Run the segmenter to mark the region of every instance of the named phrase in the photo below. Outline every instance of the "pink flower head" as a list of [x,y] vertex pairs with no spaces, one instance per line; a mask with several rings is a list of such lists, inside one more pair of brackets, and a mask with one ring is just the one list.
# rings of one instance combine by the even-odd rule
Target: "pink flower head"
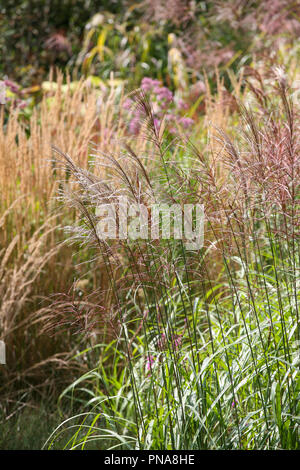
[[165,118],[167,122],[168,121],[169,122],[176,121],[176,116],[173,114],[166,114]]
[[17,105],[18,109],[23,109],[27,106],[27,102],[23,100],[18,100]]
[[182,337],[177,335],[176,335],[173,340],[174,346],[175,349],[178,350],[181,344]]
[[180,119],[179,122],[184,128],[187,128],[191,126],[194,122],[194,120],[190,118],[186,118],[184,117]]
[[171,102],[173,99],[173,95],[171,91],[166,87],[160,87],[156,86],[154,89],[154,93],[156,94],[158,100],[162,101],[164,100],[167,102]]
[[150,91],[154,88],[153,87],[161,85],[159,80],[155,80],[148,77],[144,77],[142,80],[141,85],[144,91]]
[[151,370],[152,367],[155,362],[155,360],[153,356],[152,355],[148,355],[147,363],[146,364],[146,368],[148,371]]
[[187,110],[189,106],[188,105],[185,101],[184,103],[184,100],[180,98],[178,101],[178,108],[182,110]]

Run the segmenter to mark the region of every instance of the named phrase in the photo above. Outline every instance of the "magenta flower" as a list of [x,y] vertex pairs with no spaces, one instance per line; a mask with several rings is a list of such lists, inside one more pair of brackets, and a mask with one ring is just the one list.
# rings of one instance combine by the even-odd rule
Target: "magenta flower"
[[148,77],[144,77],[142,80],[141,85],[144,91],[150,91],[154,88],[153,87],[161,85],[159,84],[161,83],[157,80],[152,79]]
[[155,361],[154,357],[152,355],[148,355],[147,363],[146,364],[146,368],[148,371],[151,370],[152,367]]
[[140,121],[138,117],[135,117],[130,121],[129,126],[129,132],[132,134],[137,135],[140,129]]
[[164,101],[171,102],[173,99],[173,95],[171,91],[166,87],[158,87],[156,86],[153,90],[157,97],[157,99],[161,101],[166,100]]
[[174,347],[177,351],[178,350],[181,344],[182,337],[177,335],[176,335],[174,339],[173,338]]
[[[162,119],[164,118],[167,124],[168,132],[175,135],[178,130],[176,125],[180,125],[187,130],[194,122],[193,119],[186,117],[182,117],[180,111],[188,108],[188,104],[186,104],[182,98],[175,100],[173,94],[169,88],[162,85],[160,81],[149,77],[143,77],[141,84],[141,88],[149,94],[149,99],[153,108],[154,125],[156,133],[159,131]],[[127,98],[123,103],[123,107],[127,112],[129,124],[128,127],[129,134],[138,135],[141,129],[141,123],[144,117],[143,114],[143,110],[136,106],[134,106],[134,100]]]
[[19,86],[17,84],[10,80],[5,80],[4,82],[6,86],[10,89],[10,91],[14,93],[18,93],[19,89]]
[[178,108],[181,110],[187,110],[189,106],[188,105],[185,101],[184,103],[184,100],[180,98],[178,101]]
[[18,99],[17,104],[18,109],[23,109],[27,106],[27,102],[23,100],[19,100]]
[[179,122],[184,128],[188,128],[189,127],[194,123],[194,120],[190,118],[184,117],[180,119]]
[[167,114],[165,117],[166,121],[170,122],[175,121],[176,121],[176,116],[173,114]]

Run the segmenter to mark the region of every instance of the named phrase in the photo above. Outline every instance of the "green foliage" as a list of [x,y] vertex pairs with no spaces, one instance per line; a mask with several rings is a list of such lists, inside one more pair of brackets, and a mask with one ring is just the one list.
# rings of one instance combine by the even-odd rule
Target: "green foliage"
[[83,73],[87,75],[92,73],[101,77],[107,79],[113,71],[118,78],[126,79],[130,86],[135,85],[141,80],[143,76],[149,75],[157,77],[164,80],[168,80],[168,48],[167,35],[164,30],[160,27],[142,22],[137,23],[130,17],[125,21],[121,22],[117,15],[113,15],[107,12],[103,12],[103,14],[96,14],[86,26],[86,35],[83,48],[76,62],[81,65]]
[[[1,450],[40,450],[52,429],[59,418],[57,411],[52,409],[53,405],[48,406],[32,403],[25,407],[25,409],[20,400],[20,409],[15,409],[8,417],[0,413],[0,446]],[[27,399],[24,395],[22,399]]]
[[[181,0],[164,3],[146,0],[133,3],[125,0],[103,1],[99,4],[96,0],[54,0],[7,0],[0,8],[0,47],[2,54],[0,74],[6,75],[24,86],[39,83],[43,80],[52,66],[67,68],[77,74],[99,74],[101,78],[108,79],[112,71],[117,77],[127,80],[130,87],[135,86],[146,76],[162,79],[170,87],[175,79],[172,58],[172,50],[180,59],[179,68],[184,68],[193,80],[201,78],[204,70],[210,74],[217,67],[238,70],[242,64],[251,62],[252,55],[269,55],[270,50],[279,48],[276,43],[278,31],[283,33],[285,42],[290,43],[297,37],[298,6],[293,2],[285,1],[282,9],[279,2],[272,5],[272,1],[247,2],[229,1],[224,5],[220,2],[196,2]],[[270,22],[269,15],[271,10],[277,21]]]
[[[50,65],[66,66],[72,55],[79,52],[84,26],[92,14],[98,10],[98,2],[94,0],[66,0],[62,1],[56,0],[8,0],[0,4],[0,45],[1,55],[0,74],[5,74],[19,82],[24,86],[28,86],[33,82],[40,81],[48,72]],[[51,34],[59,33],[69,41],[71,51],[66,47],[59,51],[52,51],[45,46]],[[116,2],[107,2],[114,6]],[[105,1],[100,3],[104,5]]]
[[[63,441],[65,448],[84,448],[89,445],[105,448],[138,449],[279,449],[299,449],[299,398],[300,390],[299,367],[299,349],[294,341],[294,315],[288,302],[287,292],[281,291],[283,305],[279,307],[274,276],[265,274],[270,294],[268,307],[264,291],[257,291],[253,306],[249,305],[246,283],[242,280],[235,287],[235,295],[224,295],[221,291],[226,292],[226,286],[218,285],[218,293],[210,302],[199,298],[194,299],[194,311],[188,312],[188,321],[191,326],[190,335],[187,331],[182,338],[180,349],[173,346],[170,337],[162,350],[157,347],[162,341],[157,320],[153,319],[144,322],[145,335],[135,336],[132,356],[127,367],[121,367],[123,363],[127,364],[126,351],[126,337],[135,334],[130,323],[124,325],[118,345],[96,345],[101,352],[98,367],[75,382],[62,394],[61,401],[69,397],[79,406],[85,417],[75,415],[58,428],[47,442],[48,448],[59,447]],[[184,309],[179,292],[172,296],[172,316],[167,327],[168,331],[184,332]],[[63,439],[64,433],[70,434],[72,425],[74,431],[67,441]],[[256,320],[253,314],[254,308],[260,314]],[[273,313],[272,326],[270,326],[270,308]],[[284,309],[284,319],[279,313]],[[251,273],[255,277],[262,273]],[[207,292],[207,298],[211,297],[211,293]]]

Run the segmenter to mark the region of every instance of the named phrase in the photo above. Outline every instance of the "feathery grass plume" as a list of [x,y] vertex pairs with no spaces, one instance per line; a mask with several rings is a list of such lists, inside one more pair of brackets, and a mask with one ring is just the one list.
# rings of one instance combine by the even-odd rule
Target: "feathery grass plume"
[[[88,81],[71,82],[69,76],[64,80],[63,74],[56,70],[56,80],[51,75],[49,82],[43,83],[43,95],[40,103],[36,105],[29,120],[23,120],[12,106],[6,115],[0,110],[0,290],[0,334],[6,342],[8,366],[1,368],[1,396],[10,396],[10,405],[23,393],[44,393],[47,397],[52,396],[73,377],[73,365],[78,373],[79,363],[66,365],[65,358],[71,357],[73,348],[77,347],[80,340],[65,329],[57,329],[55,338],[49,336],[44,327],[50,320],[52,299],[50,294],[69,291],[75,278],[84,278],[89,281],[85,289],[88,294],[98,284],[107,292],[105,276],[92,273],[92,261],[88,266],[82,262],[91,258],[84,246],[73,255],[71,248],[64,243],[66,237],[60,227],[72,224],[77,216],[53,197],[59,189],[61,180],[67,180],[69,174],[64,172],[51,161],[51,146],[53,142],[65,151],[76,154],[76,163],[87,169],[90,154],[90,143],[94,142],[100,149],[113,152],[117,151],[116,141],[109,136],[116,135],[121,139],[126,131],[126,126],[116,105],[122,98],[122,91],[115,88],[98,90]],[[109,294],[104,297],[105,311],[109,312]],[[80,300],[81,290],[76,288],[76,301]],[[74,269],[72,257],[79,263]],[[117,125],[114,119],[118,114]],[[83,360],[80,366],[85,367]]]
[[[67,204],[79,209],[81,216],[73,230],[74,238],[97,247],[110,282],[111,308],[115,321],[116,338],[108,346],[94,345],[89,352],[100,349],[102,357],[95,368],[72,384],[61,396],[61,404],[70,397],[79,403],[85,393],[86,414],[74,416],[57,428],[47,442],[47,447],[86,448],[94,445],[100,448],[143,449],[258,449],[299,448],[299,250],[299,207],[298,108],[289,100],[287,86],[281,81],[271,90],[249,86],[243,93],[245,97],[252,95],[252,108],[239,104],[239,130],[215,130],[213,136],[214,142],[203,148],[185,138],[170,139],[163,127],[156,129],[150,102],[140,90],[133,95],[141,116],[144,132],[139,136],[150,142],[151,159],[128,146],[117,154],[95,152],[92,167],[87,171],[62,152],[57,153],[71,175],[61,194]],[[205,240],[202,250],[188,252],[182,240],[122,239],[104,240],[98,235],[96,208],[101,203],[115,203],[119,196],[126,196],[130,203],[142,202],[149,210],[153,202],[178,203],[203,203],[205,208]],[[95,169],[99,166],[105,166],[105,176]]]

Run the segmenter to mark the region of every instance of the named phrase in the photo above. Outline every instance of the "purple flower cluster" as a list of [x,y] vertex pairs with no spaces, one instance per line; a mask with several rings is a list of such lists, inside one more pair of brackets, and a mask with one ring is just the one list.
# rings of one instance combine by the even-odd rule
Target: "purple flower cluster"
[[163,108],[167,107],[167,105],[173,101],[173,95],[171,91],[166,87],[165,86],[161,86],[161,84],[159,80],[155,80],[148,77],[144,77],[146,78],[143,78],[141,84],[141,88],[146,92],[147,92],[154,97],[155,101],[159,102],[161,107]]
[[147,92],[152,91],[153,88],[155,87],[159,87],[161,84],[159,80],[152,79],[149,77],[145,77],[142,79],[141,86],[143,89],[143,90]]
[[[187,130],[193,125],[194,121],[190,118],[182,116],[182,112],[188,110],[188,104],[181,98],[176,101],[172,92],[167,87],[163,86],[160,81],[149,77],[144,77],[141,83],[141,87],[144,92],[148,94],[151,103],[154,111],[154,123],[157,130],[159,129],[162,119],[165,118],[168,130],[172,134],[176,134],[177,130],[177,126]],[[129,122],[128,130],[130,134],[138,135],[141,127],[141,112],[139,108],[135,107],[133,101],[129,98],[123,102],[123,108],[128,112]]]

